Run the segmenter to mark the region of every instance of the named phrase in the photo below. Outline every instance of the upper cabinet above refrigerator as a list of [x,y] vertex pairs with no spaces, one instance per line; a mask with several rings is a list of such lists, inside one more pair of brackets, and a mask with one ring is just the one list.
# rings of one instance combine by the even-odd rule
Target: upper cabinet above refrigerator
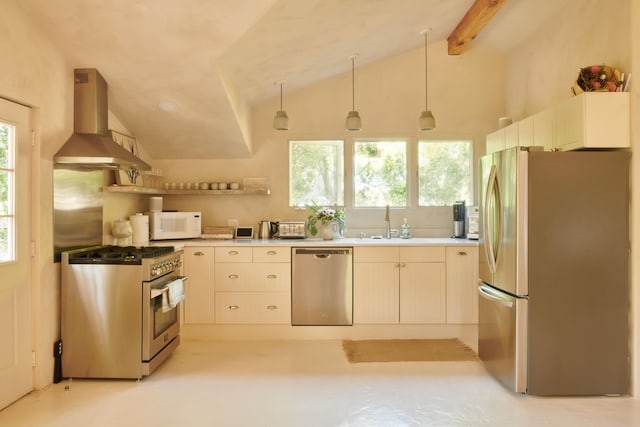
[[570,98],[557,105],[491,133],[486,138],[486,153],[489,154],[507,148],[519,146],[541,146],[548,150],[567,151],[581,149],[609,149],[630,147],[630,97],[628,92],[586,92]]
[[560,103],[556,108],[555,137],[555,147],[562,151],[566,151],[587,148],[625,148],[630,147],[630,98],[628,92],[613,93],[605,92],[586,92]]

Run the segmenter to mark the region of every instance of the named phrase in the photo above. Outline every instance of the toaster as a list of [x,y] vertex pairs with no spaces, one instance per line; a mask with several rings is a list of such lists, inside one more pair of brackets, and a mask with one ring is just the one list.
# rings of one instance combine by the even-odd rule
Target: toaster
[[305,235],[306,223],[303,221],[280,221],[278,224],[278,230],[276,236],[281,239],[303,239],[307,236]]

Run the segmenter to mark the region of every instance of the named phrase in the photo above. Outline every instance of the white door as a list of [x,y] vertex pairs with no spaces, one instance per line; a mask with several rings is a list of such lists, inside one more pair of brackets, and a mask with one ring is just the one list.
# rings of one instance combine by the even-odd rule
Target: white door
[[31,182],[30,178],[31,144],[30,109],[0,98],[0,344],[0,410],[32,390],[33,385],[31,307]]

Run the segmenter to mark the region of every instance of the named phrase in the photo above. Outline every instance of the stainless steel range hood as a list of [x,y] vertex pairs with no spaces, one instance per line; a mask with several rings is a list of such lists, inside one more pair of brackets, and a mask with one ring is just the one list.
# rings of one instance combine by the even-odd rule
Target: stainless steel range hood
[[54,156],[54,163],[74,167],[105,169],[126,169],[151,170],[151,166],[115,142],[108,131],[108,110],[107,83],[96,69],[74,69],[74,133]]

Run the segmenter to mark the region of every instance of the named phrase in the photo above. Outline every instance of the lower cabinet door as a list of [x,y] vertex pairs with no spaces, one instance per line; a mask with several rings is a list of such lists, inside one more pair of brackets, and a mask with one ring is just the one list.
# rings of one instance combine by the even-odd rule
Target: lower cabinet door
[[397,263],[382,262],[376,263],[363,262],[354,264],[354,324],[397,324],[399,320],[399,286],[398,267]]
[[285,292],[216,292],[216,323],[225,324],[290,324],[291,318],[290,294]]
[[446,292],[445,285],[445,263],[402,263],[400,270],[400,323],[411,324],[445,323]]

